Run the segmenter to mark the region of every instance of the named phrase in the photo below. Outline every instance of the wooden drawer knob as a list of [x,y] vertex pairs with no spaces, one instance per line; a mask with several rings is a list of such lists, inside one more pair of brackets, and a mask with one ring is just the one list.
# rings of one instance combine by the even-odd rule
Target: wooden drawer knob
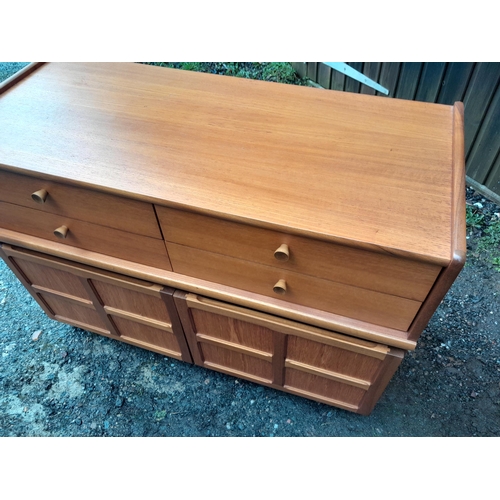
[[32,193],[31,198],[36,202],[42,204],[44,203],[47,197],[48,193],[45,189],[42,189]]
[[288,261],[289,259],[289,249],[287,244],[282,244],[274,253],[275,258],[280,261]]
[[68,227],[63,225],[64,226],[61,226],[55,230],[54,231],[54,235],[59,238],[63,239],[66,238],[67,234],[69,230]]
[[286,283],[284,279],[281,279],[274,285],[273,290],[274,292],[280,295],[284,295],[286,293],[287,289]]

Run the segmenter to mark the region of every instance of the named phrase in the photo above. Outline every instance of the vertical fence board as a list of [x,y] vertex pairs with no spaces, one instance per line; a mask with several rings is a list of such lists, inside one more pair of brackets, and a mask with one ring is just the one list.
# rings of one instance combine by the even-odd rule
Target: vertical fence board
[[344,90],[345,80],[345,75],[336,70],[332,70],[331,81],[331,83],[330,88],[333,90],[342,91]]
[[451,62],[448,66],[444,79],[442,87],[438,97],[437,102],[443,104],[452,105],[457,101],[462,101],[468,84],[475,65],[475,62]]
[[399,82],[397,86],[396,95],[397,98],[412,100],[414,99],[419,81],[423,63],[419,62],[403,62],[400,73]]
[[[379,83],[389,91],[388,97],[394,97],[400,72],[401,63],[397,62],[383,62],[382,65],[379,78]],[[384,94],[377,92],[376,95],[383,96]]]
[[496,194],[500,196],[500,154],[499,154],[492,169],[489,174],[485,182],[485,186]]
[[305,78],[307,75],[307,63],[305,62],[292,62],[291,65],[301,78]]
[[318,62],[318,84],[324,88],[329,89],[330,87],[330,82],[332,70],[330,67],[320,62],[319,64]]
[[441,62],[426,62],[424,66],[415,98],[416,101],[430,102],[435,103],[441,87],[447,63]]
[[[345,91],[351,92],[358,93],[360,89],[360,83],[357,81],[349,77],[346,77],[345,82]],[[363,64],[363,62],[349,62],[351,63],[346,63],[354,69],[360,72],[362,72]]]
[[[378,83],[379,75],[381,67],[381,63],[377,62],[365,62],[363,68],[362,72],[365,76]],[[375,95],[376,90],[368,86],[361,84],[360,93],[371,95]]]
[[315,82],[317,82],[317,69],[318,63],[316,62],[308,62],[307,65],[307,78]]
[[486,111],[500,79],[500,63],[483,62],[485,63],[477,63],[464,98],[465,116],[465,148],[467,159]]
[[490,170],[500,150],[500,86],[497,90],[489,108],[478,132],[477,137],[471,150],[467,163],[467,174],[479,183],[484,184]]

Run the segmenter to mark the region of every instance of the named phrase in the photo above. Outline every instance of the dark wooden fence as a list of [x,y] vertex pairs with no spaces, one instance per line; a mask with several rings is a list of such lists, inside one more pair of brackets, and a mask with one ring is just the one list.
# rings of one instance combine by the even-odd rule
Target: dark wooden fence
[[[494,201],[500,204],[500,63],[490,62],[441,62],[424,63],[420,62],[350,62],[349,65],[389,90],[389,97],[446,104],[452,104],[456,101],[463,101],[465,109],[465,137],[466,171],[468,183]],[[376,95],[384,95],[330,68],[322,63],[312,62],[292,63],[297,73],[328,89]]]

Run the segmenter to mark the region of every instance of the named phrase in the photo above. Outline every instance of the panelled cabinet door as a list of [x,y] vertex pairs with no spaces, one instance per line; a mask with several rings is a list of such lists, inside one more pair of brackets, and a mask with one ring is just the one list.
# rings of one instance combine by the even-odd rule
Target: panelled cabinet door
[[364,414],[369,414],[402,360],[403,351],[383,345],[365,341],[206,298],[182,292],[175,292],[174,297],[194,361],[198,365],[243,378],[338,407]]
[[184,361],[191,362],[191,357],[173,301],[173,289],[78,264],[20,248],[2,245],[0,253],[8,265],[44,310],[51,318],[110,337]]

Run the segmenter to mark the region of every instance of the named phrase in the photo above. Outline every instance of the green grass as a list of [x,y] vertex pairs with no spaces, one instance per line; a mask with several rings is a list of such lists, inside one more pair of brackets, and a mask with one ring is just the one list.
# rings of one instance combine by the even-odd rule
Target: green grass
[[203,72],[245,78],[269,81],[299,85],[307,85],[307,80],[300,78],[295,72],[290,63],[286,62],[187,62],[153,62],[148,64],[185,70]]

